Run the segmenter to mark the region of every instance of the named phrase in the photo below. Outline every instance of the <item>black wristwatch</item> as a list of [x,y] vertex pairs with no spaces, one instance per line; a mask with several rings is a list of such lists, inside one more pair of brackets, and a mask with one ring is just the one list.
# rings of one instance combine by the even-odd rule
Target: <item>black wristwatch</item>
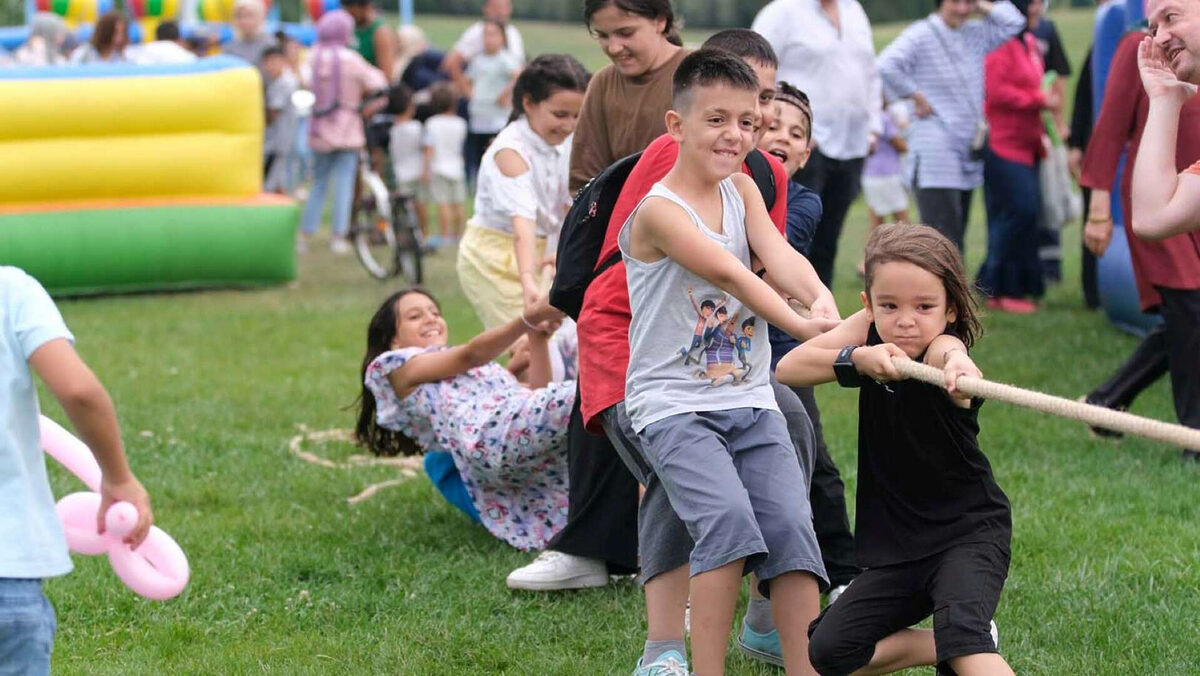
[[841,349],[832,365],[836,376],[837,382],[843,387],[853,388],[861,386],[862,378],[851,358],[852,352],[860,346],[854,345],[850,345]]

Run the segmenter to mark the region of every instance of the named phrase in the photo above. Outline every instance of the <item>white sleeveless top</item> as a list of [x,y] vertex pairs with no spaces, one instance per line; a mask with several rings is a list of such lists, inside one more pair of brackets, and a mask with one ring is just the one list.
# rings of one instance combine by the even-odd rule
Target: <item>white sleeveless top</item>
[[[680,413],[734,409],[744,407],[779,410],[769,383],[770,352],[766,322],[715,286],[667,257],[649,264],[629,256],[631,225],[637,212],[636,208],[620,231],[618,239],[626,271],[632,315],[625,404],[635,431],[640,432],[649,424]],[[655,184],[637,207],[652,198],[667,199],[681,206],[700,231],[750,268],[750,251],[745,228],[745,205],[731,177],[720,182],[723,215],[721,235],[710,230],[686,202],[660,183]]]

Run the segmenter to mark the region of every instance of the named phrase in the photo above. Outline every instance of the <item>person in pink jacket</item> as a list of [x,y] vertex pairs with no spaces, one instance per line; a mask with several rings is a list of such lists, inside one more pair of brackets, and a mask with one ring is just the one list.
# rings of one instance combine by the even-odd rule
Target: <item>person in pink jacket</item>
[[318,228],[329,184],[333,183],[332,231],[331,249],[336,253],[348,253],[351,249],[345,238],[349,226],[359,152],[365,144],[362,105],[365,94],[387,88],[387,80],[383,73],[368,63],[355,51],[347,47],[354,30],[354,20],[343,9],[324,14],[317,24],[318,42],[313,51],[310,63],[312,68],[311,87],[316,99],[313,109],[308,141],[314,156],[314,184],[302,218],[300,248],[304,248],[307,237],[314,234]]

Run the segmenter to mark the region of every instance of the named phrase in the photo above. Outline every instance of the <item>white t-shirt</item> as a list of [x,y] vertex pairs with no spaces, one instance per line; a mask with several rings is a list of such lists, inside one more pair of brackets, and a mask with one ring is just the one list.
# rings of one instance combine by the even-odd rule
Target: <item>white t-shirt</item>
[[[483,53],[483,32],[484,24],[481,20],[474,23],[466,29],[451,49],[458,54],[468,63],[477,56]],[[516,57],[519,63],[524,63],[526,59],[523,41],[519,32],[512,23],[508,23],[505,27],[507,45],[506,50]]]
[[163,41],[153,41],[137,47],[131,47],[127,49],[127,57],[134,63],[140,65],[155,65],[193,63],[198,59],[195,55],[174,41],[165,40]]
[[468,130],[466,121],[457,115],[449,114],[438,114],[427,119],[424,128],[424,135],[422,146],[433,148],[433,156],[431,166],[431,174],[443,177],[461,180],[465,179],[465,166],[463,156],[463,149]]
[[410,119],[393,125],[390,132],[389,153],[391,157],[396,181],[400,183],[408,183],[420,179],[422,171],[422,144],[423,130],[422,125],[419,121]]
[[297,119],[291,100],[292,96],[299,87],[295,77],[290,70],[285,69],[279,77],[267,82],[265,98],[267,110],[278,112],[273,122],[268,125],[264,132],[264,153],[286,153],[291,150],[296,131]]
[[469,130],[474,133],[493,134],[503,129],[508,122],[512,106],[499,104],[498,99],[520,67],[520,62],[509,52],[502,50],[494,54],[481,53],[470,61],[466,70],[467,76],[471,79],[473,91],[468,107],[469,115]]
[[0,426],[0,544],[0,578],[44,578],[66,574],[72,567],[63,530],[56,514],[54,500],[49,486],[39,432],[39,408],[36,388],[28,359],[40,347],[54,339],[74,340],[55,305],[37,280],[16,267],[0,266],[0,414],[7,424]]
[[[474,219],[481,226],[509,233],[513,232],[512,218],[522,217],[535,222],[537,235],[555,243],[561,230],[563,219],[571,203],[571,195],[568,189],[569,161],[572,141],[570,137],[558,146],[552,146],[534,132],[524,116],[509,124],[499,133],[482,158],[476,188]],[[514,150],[531,169],[516,177],[505,176],[495,162],[496,153],[505,149]]]

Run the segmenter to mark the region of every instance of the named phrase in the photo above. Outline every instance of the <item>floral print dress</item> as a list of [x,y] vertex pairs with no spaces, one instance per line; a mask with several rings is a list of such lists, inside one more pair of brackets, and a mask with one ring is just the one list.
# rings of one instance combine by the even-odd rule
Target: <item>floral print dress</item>
[[556,382],[534,391],[523,387],[506,369],[494,362],[438,382],[422,384],[403,400],[397,396],[386,377],[413,356],[442,349],[410,347],[383,353],[368,366],[364,382],[376,398],[376,421],[382,427],[408,435],[426,452],[443,451],[450,453],[486,529],[498,538],[521,550],[541,549],[566,523],[568,510],[566,437],[576,389],[573,381]]

